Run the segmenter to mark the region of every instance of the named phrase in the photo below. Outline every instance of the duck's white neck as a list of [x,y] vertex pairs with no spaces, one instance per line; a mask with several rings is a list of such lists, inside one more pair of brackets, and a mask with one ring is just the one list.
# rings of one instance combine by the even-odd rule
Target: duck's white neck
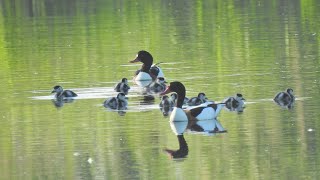
[[172,113],[171,111],[170,120],[172,122],[187,121],[188,121],[188,118],[186,114],[183,109],[178,107],[174,107]]

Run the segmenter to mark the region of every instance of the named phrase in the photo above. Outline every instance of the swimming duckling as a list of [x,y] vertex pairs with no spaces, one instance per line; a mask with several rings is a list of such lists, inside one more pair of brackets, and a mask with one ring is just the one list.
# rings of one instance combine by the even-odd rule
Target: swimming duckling
[[280,92],[277,94],[276,95],[273,100],[279,105],[283,107],[289,107],[287,108],[291,109],[293,105],[295,100],[295,96],[293,94],[293,89],[289,88],[287,88],[285,92]]
[[230,110],[233,111],[235,111],[242,112],[244,107],[244,100],[245,100],[242,95],[243,94],[238,93],[233,97],[229,97],[223,100],[223,103],[227,104],[226,105],[225,107]]
[[115,86],[114,90],[117,92],[122,92],[126,94],[128,94],[128,92],[130,88],[129,84],[128,86],[128,82],[127,78],[122,78],[121,82],[120,82]]
[[[177,94],[176,93],[172,93],[170,96],[171,101],[175,104],[177,99]],[[189,98],[185,97],[183,103],[183,105],[186,105],[189,100]]]
[[197,97],[193,97],[188,100],[187,104],[190,106],[196,106],[201,104],[207,102],[208,99],[207,98],[205,94],[206,93],[199,93]]
[[167,95],[165,95],[161,97],[161,101],[159,105],[160,107],[160,109],[164,116],[168,116],[169,112],[171,112],[173,110],[174,104],[171,100]]
[[128,104],[128,102],[127,101],[124,93],[118,93],[117,97],[111,97],[104,101],[104,107],[117,110],[121,110],[126,109],[126,108]]
[[146,87],[147,91],[151,93],[159,93],[163,92],[166,88],[166,84],[165,84],[166,82],[164,78],[162,77],[158,77],[156,81],[152,82],[151,84]]
[[63,88],[61,86],[57,85],[58,86],[54,86],[52,92],[50,93],[56,93],[55,96],[57,98],[61,99],[65,98],[69,98],[78,96],[77,94],[70,90],[63,90]]

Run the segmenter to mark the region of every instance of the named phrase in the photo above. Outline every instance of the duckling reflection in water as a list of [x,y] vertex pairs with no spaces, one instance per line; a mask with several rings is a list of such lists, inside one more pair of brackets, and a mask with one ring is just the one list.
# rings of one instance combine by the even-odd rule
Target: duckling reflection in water
[[187,143],[183,135],[184,134],[181,134],[177,135],[177,136],[179,144],[179,149],[175,150],[168,149],[164,149],[164,150],[170,157],[171,158],[173,159],[184,158],[187,156],[189,151]]
[[244,107],[245,109],[244,103],[245,99],[243,98],[242,94],[238,93],[234,96],[233,97],[229,97],[223,100],[223,104],[224,103],[227,105],[224,107],[231,111],[243,112]]
[[52,99],[52,102],[55,107],[60,108],[64,106],[64,103],[71,103],[75,100],[73,99],[68,99],[58,98],[54,98],[56,99]]
[[286,91],[281,92],[277,93],[273,100],[280,106],[286,108],[291,109],[293,107],[295,100],[295,96],[293,94],[293,89],[289,88],[287,88]]

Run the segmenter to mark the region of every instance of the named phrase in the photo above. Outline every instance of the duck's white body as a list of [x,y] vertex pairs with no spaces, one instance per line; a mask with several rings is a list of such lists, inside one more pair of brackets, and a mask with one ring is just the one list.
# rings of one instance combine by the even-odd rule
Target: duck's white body
[[137,81],[152,81],[152,78],[149,73],[143,72],[139,72],[139,73],[135,78],[134,80]]
[[171,113],[170,117],[170,121],[173,122],[188,121],[188,118],[185,112],[182,108],[174,107]]
[[192,111],[196,109],[200,109],[202,108],[201,112],[196,116],[194,117],[198,120],[208,120],[217,118],[217,117],[225,105],[226,104],[214,104],[214,102],[206,102],[208,103],[204,103],[198,106],[186,108],[188,109],[185,110]]

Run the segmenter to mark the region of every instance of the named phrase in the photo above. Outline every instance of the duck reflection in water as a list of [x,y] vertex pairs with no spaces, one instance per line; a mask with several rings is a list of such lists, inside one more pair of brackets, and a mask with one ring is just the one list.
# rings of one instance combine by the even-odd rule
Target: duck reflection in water
[[184,134],[179,134],[181,135],[177,135],[178,140],[179,144],[179,149],[175,150],[167,149],[163,150],[169,155],[169,157],[173,159],[184,158],[187,156],[189,151],[187,143],[183,135]]
[[204,120],[198,121],[200,120],[190,121],[188,124],[186,131],[190,133],[199,133],[207,135],[214,135],[218,133],[225,133],[227,132],[220,123],[217,119],[213,119],[209,120]]
[[286,91],[281,92],[277,93],[273,100],[274,100],[275,103],[280,106],[287,109],[292,109],[295,101],[295,96],[293,94],[293,90],[291,88],[287,88]]
[[218,133],[225,133],[227,132],[219,122],[217,119],[213,119],[209,120],[199,120],[179,121],[170,121],[170,126],[173,133],[177,136],[179,144],[179,149],[175,150],[167,149],[167,148],[163,150],[173,159],[184,158],[188,155],[189,150],[188,145],[184,137],[184,133],[197,134],[201,133],[203,134],[210,135],[214,135]]

